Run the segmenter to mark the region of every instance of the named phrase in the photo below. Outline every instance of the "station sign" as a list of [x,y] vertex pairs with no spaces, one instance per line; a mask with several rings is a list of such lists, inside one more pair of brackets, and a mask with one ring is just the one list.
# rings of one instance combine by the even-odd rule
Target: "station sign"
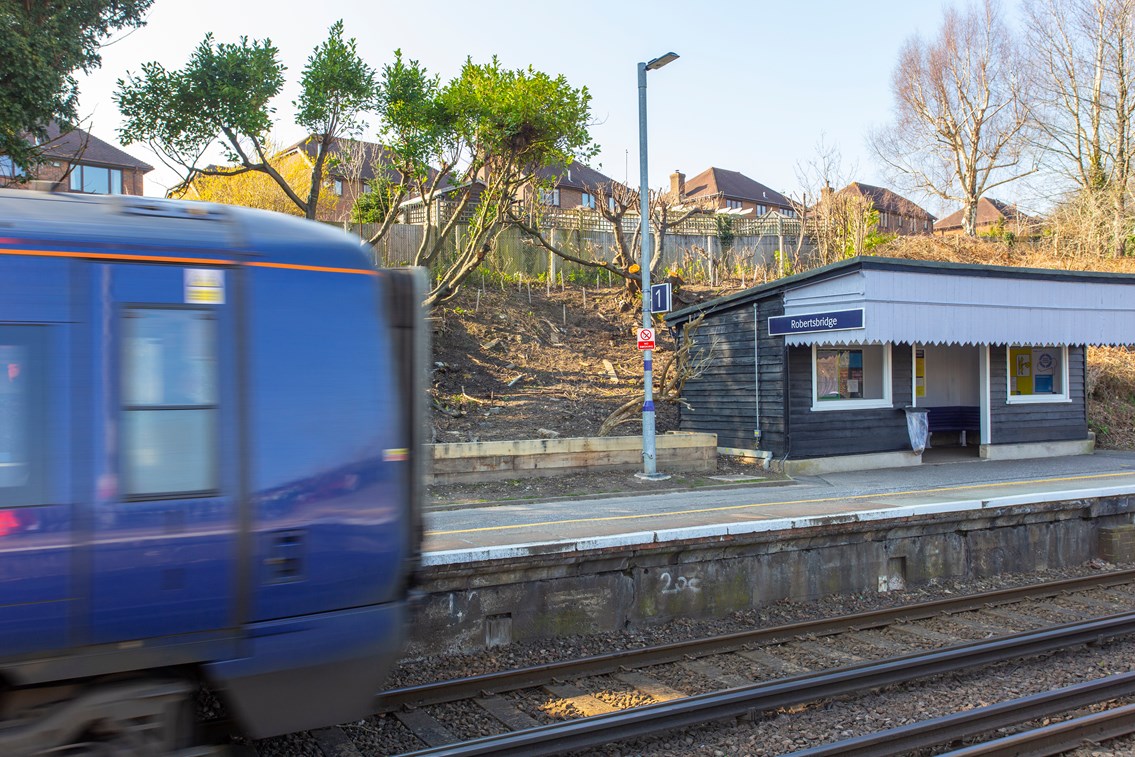
[[637,345],[639,350],[652,350],[656,349],[654,330],[650,328],[639,328],[637,331]]
[[768,331],[770,336],[858,329],[864,328],[865,320],[863,308],[849,310],[833,311],[769,317],[768,322]]
[[652,313],[664,313],[672,311],[672,287],[670,282],[663,282],[665,283],[653,284],[650,288],[650,309]]

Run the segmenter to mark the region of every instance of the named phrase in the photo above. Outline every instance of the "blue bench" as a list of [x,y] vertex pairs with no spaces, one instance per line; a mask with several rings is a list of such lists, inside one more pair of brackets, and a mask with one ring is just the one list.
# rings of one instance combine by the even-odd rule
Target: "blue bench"
[[928,429],[930,433],[959,432],[959,444],[966,447],[966,432],[971,431],[980,432],[980,408],[975,406],[944,406],[928,408]]

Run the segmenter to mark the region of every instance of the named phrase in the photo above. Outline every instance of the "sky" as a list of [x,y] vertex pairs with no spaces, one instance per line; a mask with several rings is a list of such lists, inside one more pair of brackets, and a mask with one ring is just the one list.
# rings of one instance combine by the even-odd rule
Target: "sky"
[[[277,141],[288,144],[304,136],[292,119],[299,78],[308,56],[336,20],[343,19],[346,35],[357,38],[360,55],[377,70],[391,61],[396,48],[446,80],[456,75],[467,56],[484,63],[496,55],[506,68],[533,67],[591,91],[592,135],[602,150],[591,165],[615,179],[639,183],[637,64],[674,50],[680,59],[648,75],[649,176],[652,187],[667,186],[675,169],[690,177],[711,166],[738,171],[784,194],[800,194],[799,168],[815,160],[820,141],[841,151],[845,179],[887,185],[886,175],[866,142],[871,130],[885,125],[892,117],[891,77],[901,45],[912,35],[934,36],[944,8],[940,0],[821,0],[725,2],[706,6],[669,0],[578,0],[568,3],[433,0],[429,2],[252,0],[154,0],[145,28],[118,35],[102,49],[103,67],[80,78],[80,109],[94,135],[117,144],[120,116],[112,99],[117,80],[149,60],[179,69],[209,31],[221,42],[243,37],[272,39],[287,67],[287,84],[277,102]],[[159,195],[177,179],[144,145],[130,145],[125,150],[156,167],[146,178],[147,194]]]

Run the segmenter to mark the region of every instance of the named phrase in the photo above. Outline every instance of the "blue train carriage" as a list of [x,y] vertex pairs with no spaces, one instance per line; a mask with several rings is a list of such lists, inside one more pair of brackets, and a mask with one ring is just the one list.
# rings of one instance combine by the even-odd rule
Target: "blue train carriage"
[[0,752],[9,755],[115,735],[119,713],[129,713],[131,730],[151,740],[148,752],[167,752],[190,740],[181,722],[202,683],[217,693],[249,737],[257,738],[365,717],[401,647],[420,542],[422,396],[426,347],[420,307],[424,279],[419,272],[374,270],[358,244],[336,229],[275,213],[132,197],[97,197],[0,190],[0,672],[4,689]]

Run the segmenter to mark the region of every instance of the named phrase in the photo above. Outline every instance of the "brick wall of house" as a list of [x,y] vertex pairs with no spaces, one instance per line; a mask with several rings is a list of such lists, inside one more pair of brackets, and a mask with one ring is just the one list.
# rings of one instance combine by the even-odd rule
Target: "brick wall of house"
[[[39,167],[33,179],[23,183],[11,185],[9,188],[56,192],[70,192],[70,176],[71,164],[66,161],[48,161]],[[113,166],[102,166],[104,167],[119,168],[122,172],[122,190],[124,194],[141,196],[144,192],[144,174],[140,170],[133,168]]]

